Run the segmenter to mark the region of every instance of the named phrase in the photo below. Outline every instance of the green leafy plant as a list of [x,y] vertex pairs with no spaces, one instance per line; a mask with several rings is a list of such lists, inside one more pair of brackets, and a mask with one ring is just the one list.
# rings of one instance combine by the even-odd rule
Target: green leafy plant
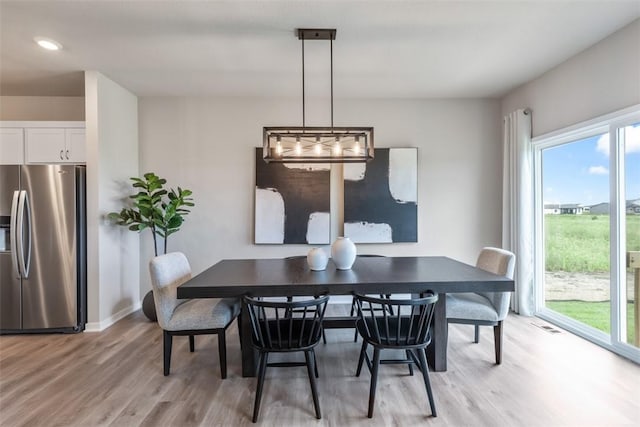
[[129,197],[134,200],[133,207],[125,207],[119,212],[111,212],[107,216],[119,225],[127,226],[130,230],[140,232],[148,228],[152,231],[155,255],[158,256],[158,248],[157,235],[163,238],[163,253],[167,253],[167,241],[169,236],[178,231],[184,221],[184,217],[190,213],[189,208],[193,207],[192,191],[177,186],[177,190],[171,188],[167,191],[164,187],[166,180],[150,172],[144,174],[143,179],[135,177],[130,178],[133,182],[132,186],[139,191]]

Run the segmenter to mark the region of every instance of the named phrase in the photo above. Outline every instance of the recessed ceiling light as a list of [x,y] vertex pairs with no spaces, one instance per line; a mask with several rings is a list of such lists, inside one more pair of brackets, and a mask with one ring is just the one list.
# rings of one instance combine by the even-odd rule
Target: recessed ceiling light
[[35,37],[34,40],[39,46],[45,49],[53,51],[61,50],[62,49],[62,45],[56,41],[48,38],[40,37]]

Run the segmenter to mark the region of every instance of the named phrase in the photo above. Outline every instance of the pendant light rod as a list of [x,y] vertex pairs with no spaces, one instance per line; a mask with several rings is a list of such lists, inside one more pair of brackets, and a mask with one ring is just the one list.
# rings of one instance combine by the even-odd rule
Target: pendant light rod
[[331,126],[333,129],[334,125],[333,104],[333,51],[332,47],[333,39],[330,39],[330,73],[331,95]]
[[305,40],[330,40],[330,65],[331,99],[330,97],[331,107],[331,128],[334,128],[333,111],[333,54],[332,43],[336,36],[336,29],[298,29],[297,32],[298,37],[301,41],[302,47],[302,103],[303,129],[306,125],[305,89]]
[[306,125],[305,120],[305,57],[304,52],[305,54],[304,47],[304,34],[301,34],[302,50],[302,117],[303,129]]

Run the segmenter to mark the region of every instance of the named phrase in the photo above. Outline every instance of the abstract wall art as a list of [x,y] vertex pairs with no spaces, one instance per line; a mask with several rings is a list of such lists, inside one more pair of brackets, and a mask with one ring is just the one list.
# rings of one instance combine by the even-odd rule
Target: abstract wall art
[[256,244],[330,244],[330,164],[298,164],[266,163],[262,157],[262,148],[255,148],[256,177],[255,200],[255,220],[254,235]]
[[380,149],[376,148],[374,160],[367,163],[344,164],[344,235],[356,243],[380,243],[417,242],[417,148],[392,148]]

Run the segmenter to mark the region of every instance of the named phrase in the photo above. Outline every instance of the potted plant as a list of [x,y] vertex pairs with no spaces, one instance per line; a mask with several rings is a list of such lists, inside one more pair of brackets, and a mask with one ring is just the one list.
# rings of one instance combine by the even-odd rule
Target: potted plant
[[[155,257],[159,254],[159,241],[158,236],[162,238],[161,254],[166,254],[168,237],[179,230],[184,221],[184,217],[190,213],[189,208],[193,207],[192,191],[177,186],[177,190],[171,188],[167,191],[164,187],[166,180],[157,176],[154,172],[144,173],[143,178],[131,177],[133,189],[138,193],[129,196],[133,201],[133,207],[125,207],[119,212],[110,212],[107,217],[119,225],[127,226],[130,230],[140,232],[146,229],[151,229],[153,240]],[[157,320],[155,310],[152,290],[143,299],[143,311],[150,320]]]

